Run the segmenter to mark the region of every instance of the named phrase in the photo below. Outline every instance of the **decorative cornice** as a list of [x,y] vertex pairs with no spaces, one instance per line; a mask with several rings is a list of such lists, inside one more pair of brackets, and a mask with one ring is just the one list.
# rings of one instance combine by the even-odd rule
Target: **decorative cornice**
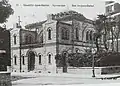
[[[72,46],[72,43],[67,43],[57,42],[53,42],[51,43],[41,44],[31,45],[33,44],[25,45],[21,45],[21,47],[12,47],[11,49],[15,50],[18,49],[23,49],[36,48],[44,48],[44,47],[58,45],[58,46],[61,45],[68,45]],[[87,42],[83,43],[85,44],[76,44],[75,42],[74,46],[79,46],[86,47],[90,47],[91,44]],[[93,44],[94,46],[93,45],[94,49],[96,47],[95,44]],[[82,42],[81,41],[81,43],[82,43]]]

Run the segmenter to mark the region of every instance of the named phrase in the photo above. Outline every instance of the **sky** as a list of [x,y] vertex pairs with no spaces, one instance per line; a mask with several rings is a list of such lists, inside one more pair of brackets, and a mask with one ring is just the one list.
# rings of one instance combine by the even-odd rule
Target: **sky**
[[[9,0],[10,5],[11,4],[14,11],[14,14],[10,16],[7,23],[6,22],[7,28],[13,28],[13,27],[18,21],[18,16],[20,16],[21,24],[22,26],[26,26],[25,25],[37,22],[42,21],[47,19],[47,15],[52,13],[54,13],[52,14],[57,13],[70,10],[74,10],[84,15],[86,18],[94,20],[97,16],[99,14],[104,14],[105,12],[105,1],[103,0]],[[81,5],[88,5],[92,7],[85,6],[83,8]],[[42,4],[47,6],[38,6],[41,5]],[[58,5],[62,5],[63,6],[58,6]],[[37,6],[35,6],[36,4]],[[72,6],[73,5],[75,6]]]

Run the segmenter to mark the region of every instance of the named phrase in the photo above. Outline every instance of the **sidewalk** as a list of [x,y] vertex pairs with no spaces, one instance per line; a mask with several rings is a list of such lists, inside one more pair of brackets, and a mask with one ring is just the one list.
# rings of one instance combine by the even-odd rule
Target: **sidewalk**
[[95,78],[92,77],[92,75],[88,75],[72,74],[65,73],[59,74],[50,74],[34,73],[12,73],[12,76],[16,76],[31,77],[29,78],[23,79],[15,81],[12,82],[13,85],[11,86],[46,86],[44,85],[51,86],[56,86],[60,85],[69,86],[94,86],[98,85],[99,86],[105,86],[109,84],[110,82],[111,84],[111,86],[120,86],[120,79],[114,80],[102,80],[99,78],[104,78],[109,77],[107,78],[111,77],[115,77],[119,76],[119,74],[113,75],[105,75],[97,76],[97,74]]
[[[85,75],[77,74],[63,73],[59,73],[55,74],[49,73],[50,74],[46,73],[48,74],[40,73],[31,73],[33,72],[26,73],[14,73],[16,72],[10,74],[13,76],[17,76],[30,77],[35,77],[46,76],[59,77],[69,77],[80,78],[93,79],[92,75]],[[105,75],[97,75],[96,74],[95,79],[104,78],[108,78],[115,77],[120,78],[120,74],[107,74]]]
[[12,76],[16,76],[29,77],[37,78],[42,77],[52,77],[65,78],[74,78],[87,79],[93,79],[92,76],[93,75],[87,75],[73,74],[64,73],[58,74],[59,73],[55,74],[51,74],[53,73],[48,74],[47,72],[47,74],[39,73],[32,73],[28,72],[30,73],[11,73]]
[[107,75],[103,75],[95,77],[97,79],[103,79],[101,80],[106,79],[119,79],[120,78],[120,74],[105,74]]
[[[120,83],[106,83],[102,84],[82,84],[76,85],[78,84],[66,85],[46,85],[49,86],[97,86],[95,85],[100,86],[120,86]],[[45,85],[12,85],[15,86],[47,86]]]

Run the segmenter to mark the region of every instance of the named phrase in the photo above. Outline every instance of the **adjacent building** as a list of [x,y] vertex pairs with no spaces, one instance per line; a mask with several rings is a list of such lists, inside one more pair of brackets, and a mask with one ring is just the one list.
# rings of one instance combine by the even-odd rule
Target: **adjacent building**
[[[118,22],[115,27],[113,27],[114,34],[117,36],[118,36],[118,38],[118,44],[116,39],[113,35],[112,37],[112,32],[110,32],[109,38],[110,40],[108,46],[111,46],[109,47],[112,51],[113,47],[115,51],[117,51],[115,50],[120,51],[120,43],[119,42],[120,38],[119,40],[120,36],[117,35],[119,35],[120,33],[119,34],[120,30],[119,32],[120,22],[120,4],[118,2],[112,1],[106,1],[105,6],[106,6],[105,9],[105,15],[108,17],[109,21],[113,21]],[[113,45],[112,46],[112,41],[111,41],[113,37],[114,41]],[[118,45],[118,50],[116,48]],[[116,28],[118,29],[115,29]]]

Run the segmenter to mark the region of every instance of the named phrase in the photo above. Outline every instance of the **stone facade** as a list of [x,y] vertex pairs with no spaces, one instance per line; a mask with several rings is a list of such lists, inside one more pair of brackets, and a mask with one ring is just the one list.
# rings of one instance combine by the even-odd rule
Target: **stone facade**
[[[91,44],[86,40],[86,33],[92,31],[94,34],[94,27],[91,20],[84,18],[85,17],[84,16],[76,12],[72,11],[69,11],[64,13],[60,17],[60,14],[54,14],[56,15],[51,14],[46,17],[48,17],[46,21],[44,23],[40,23],[28,25],[28,28],[24,29],[20,28],[13,28],[11,31],[11,46],[12,68],[13,72],[30,72],[30,71],[42,73],[56,73],[56,66],[55,55],[63,53],[64,50],[65,51],[69,53],[75,53],[77,48],[79,51],[80,52],[85,52],[85,48],[86,49],[90,48]],[[78,18],[69,18],[66,16],[73,16],[75,12],[76,15],[82,16]],[[85,20],[81,20],[83,17],[84,19]],[[88,35],[87,35],[88,37],[90,36]],[[15,43],[16,40],[16,45]]]

